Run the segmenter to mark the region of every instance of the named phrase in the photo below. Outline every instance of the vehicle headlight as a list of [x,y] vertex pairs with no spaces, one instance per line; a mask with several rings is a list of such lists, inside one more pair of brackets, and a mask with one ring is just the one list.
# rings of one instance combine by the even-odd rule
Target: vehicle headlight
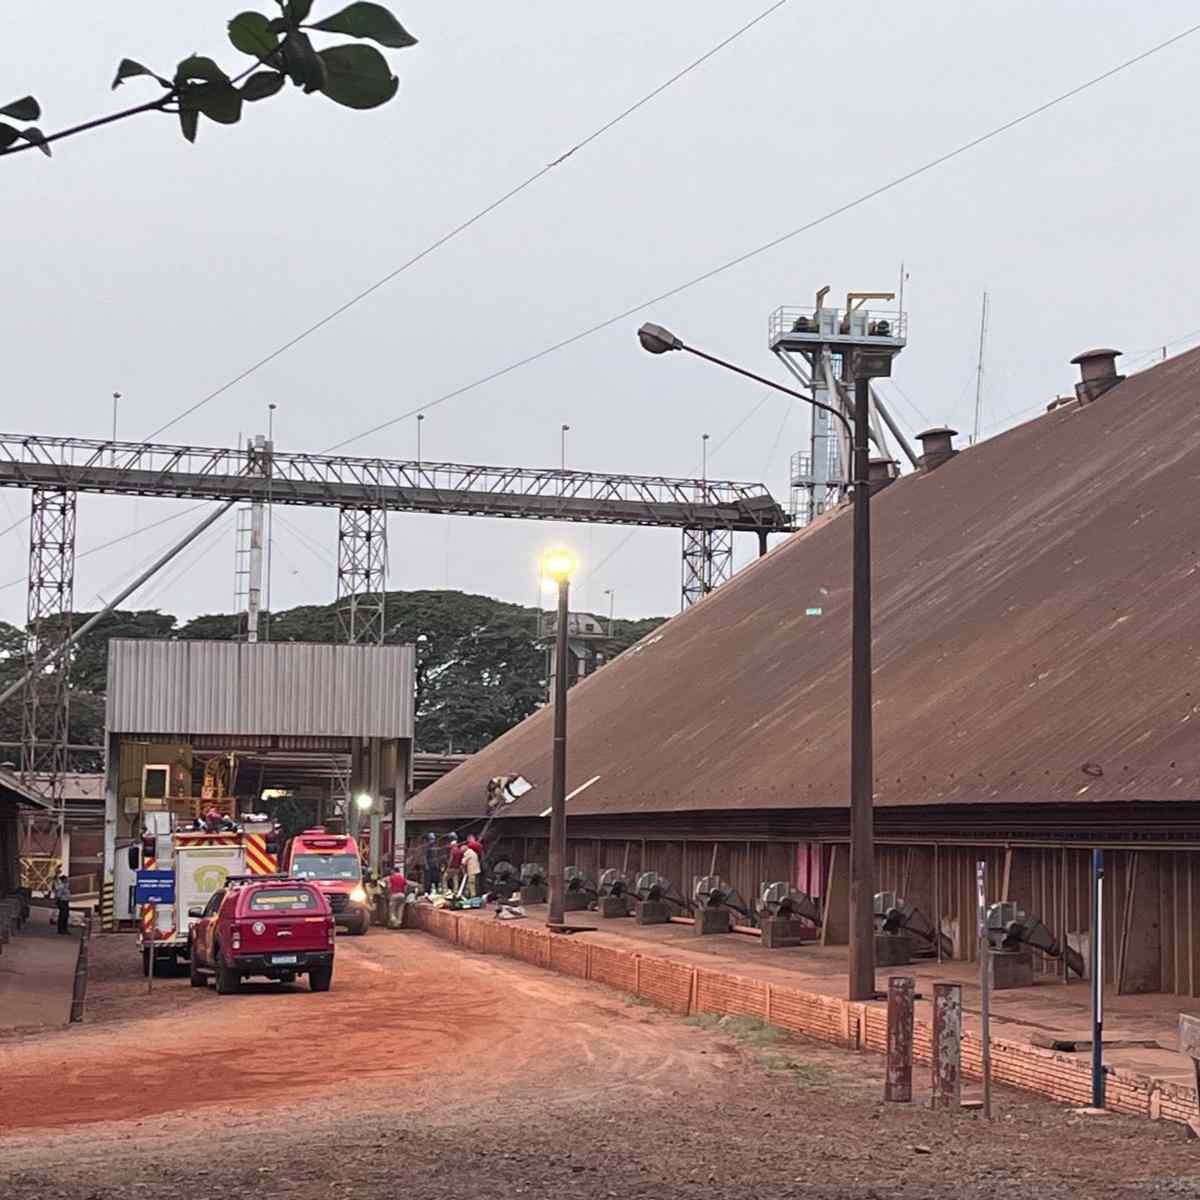
[[364,888],[360,885],[353,887],[350,893],[350,901],[357,903],[364,903],[367,899],[367,894]]

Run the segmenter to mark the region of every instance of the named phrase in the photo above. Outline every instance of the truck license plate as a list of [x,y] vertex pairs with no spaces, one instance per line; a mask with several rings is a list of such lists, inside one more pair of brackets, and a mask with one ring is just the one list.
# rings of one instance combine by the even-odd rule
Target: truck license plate
[[296,964],[298,960],[296,954],[276,954],[272,956],[272,963],[280,965],[292,964]]

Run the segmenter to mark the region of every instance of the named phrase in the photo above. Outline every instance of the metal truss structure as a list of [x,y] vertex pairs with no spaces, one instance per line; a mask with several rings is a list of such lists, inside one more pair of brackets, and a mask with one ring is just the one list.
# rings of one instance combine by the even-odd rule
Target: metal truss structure
[[[34,675],[25,690],[22,717],[21,771],[24,782],[38,787],[52,807],[50,813],[27,812],[23,860],[38,864],[38,878],[26,878],[25,884],[41,891],[60,866],[69,737],[69,655],[62,655]],[[42,662],[70,636],[75,562],[76,494],[72,490],[35,488],[31,495],[29,580],[24,663],[27,670]]]
[[732,533],[727,530],[713,529],[697,530],[684,528],[683,536],[681,604],[686,609],[730,579],[733,573],[733,554]]
[[265,471],[255,447],[229,449],[0,434],[0,486],[56,488],[87,492],[335,507],[377,507],[385,510],[629,525],[725,530],[765,534],[791,532],[792,526],[785,511],[763,484],[552,469],[484,466],[274,452]]
[[337,616],[342,641],[363,644],[383,644],[385,630],[385,599],[387,560],[387,538],[386,511],[378,507],[354,506],[339,509],[337,591]]

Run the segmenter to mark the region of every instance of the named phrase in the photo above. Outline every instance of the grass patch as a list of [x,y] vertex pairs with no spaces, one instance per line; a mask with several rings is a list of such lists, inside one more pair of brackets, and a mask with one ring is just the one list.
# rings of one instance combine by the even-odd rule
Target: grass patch
[[654,1002],[642,996],[628,996],[625,1001],[627,1006],[652,1007]]
[[733,1037],[738,1042],[761,1051],[753,1056],[758,1065],[771,1072],[784,1074],[799,1087],[821,1087],[830,1085],[835,1079],[834,1071],[826,1064],[801,1061],[787,1052],[783,1045],[772,1051],[765,1048],[790,1041],[790,1035],[784,1030],[768,1024],[759,1018],[747,1016],[720,1016],[713,1014],[697,1014],[682,1018],[683,1023],[699,1028]]
[[768,1045],[787,1038],[786,1032],[780,1028],[770,1025],[758,1018],[747,1016],[718,1016],[714,1014],[699,1014],[681,1019],[684,1023],[731,1036],[743,1044],[754,1046]]
[[756,1063],[773,1073],[785,1073],[798,1087],[825,1087],[833,1082],[834,1074],[831,1068],[825,1064],[803,1062],[784,1055],[774,1054],[756,1055]]

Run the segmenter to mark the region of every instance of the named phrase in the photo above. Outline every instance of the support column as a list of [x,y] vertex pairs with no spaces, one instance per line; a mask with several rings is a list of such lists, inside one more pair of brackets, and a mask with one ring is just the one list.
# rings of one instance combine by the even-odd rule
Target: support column
[[698,530],[685,528],[682,533],[682,571],[681,608],[686,609],[730,579],[733,573],[733,555],[732,532],[726,529],[710,529]]
[[340,640],[356,644],[383,644],[385,629],[385,597],[387,564],[386,511],[380,507],[353,506],[339,509],[337,608]]
[[[38,788],[53,804],[53,814],[29,814],[26,834],[26,848],[37,877],[25,881],[41,891],[60,869],[64,826],[64,786],[68,769],[69,717],[69,654],[63,654],[46,670],[36,670],[26,687],[23,704],[21,765],[22,779]],[[75,559],[76,493],[67,489],[36,489],[32,491],[25,659],[26,671],[33,670],[70,637]]]

